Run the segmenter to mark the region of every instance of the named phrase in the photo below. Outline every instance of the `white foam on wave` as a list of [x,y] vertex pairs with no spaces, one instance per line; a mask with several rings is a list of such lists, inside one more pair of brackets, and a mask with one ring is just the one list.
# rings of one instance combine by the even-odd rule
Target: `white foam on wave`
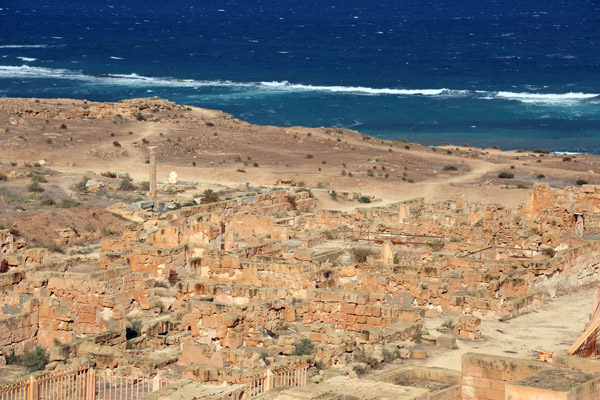
[[37,60],[36,58],[26,57],[15,57],[22,60],[23,61],[28,62],[32,62]]
[[38,44],[36,45],[0,45],[0,49],[8,49],[27,48],[46,48],[50,47],[50,46],[43,44]]
[[409,96],[442,97],[469,97],[482,100],[506,100],[545,105],[568,106],[600,98],[599,94],[569,92],[560,94],[525,92],[520,92],[469,90],[460,90],[444,88],[438,89],[411,89],[389,88],[376,88],[357,86],[332,86],[297,84],[286,81],[258,82],[235,82],[223,80],[200,80],[142,76],[134,73],[128,74],[95,75],[85,74],[79,71],[28,66],[0,66],[0,78],[10,78],[39,79],[43,78],[84,81],[90,84],[151,88],[156,87],[185,87],[190,88],[213,87],[224,87],[245,90],[252,90],[264,93],[292,92],[313,92],[336,93],[366,96],[376,96],[391,95],[400,97]]
[[111,59],[118,60],[122,60],[125,58],[120,57],[112,56],[108,58],[110,58]]
[[520,93],[500,91],[496,93],[496,97],[509,100],[516,100],[525,103],[543,103],[556,105],[559,104],[574,103],[594,98],[599,96],[599,94],[583,93],[577,93],[573,92],[558,94],[530,93]]
[[412,95],[431,96],[454,95],[459,95],[467,92],[447,89],[403,89],[362,87],[358,86],[321,86],[315,85],[293,84],[286,81],[275,81],[271,82],[260,82],[260,87],[271,90],[284,91],[316,91],[336,93],[361,94],[364,95]]

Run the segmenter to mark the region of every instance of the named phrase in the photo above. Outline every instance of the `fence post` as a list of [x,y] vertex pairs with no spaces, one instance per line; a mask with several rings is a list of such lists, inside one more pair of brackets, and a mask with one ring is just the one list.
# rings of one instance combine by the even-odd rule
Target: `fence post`
[[273,388],[273,373],[270,369],[266,371],[265,385],[264,390],[265,392]]
[[159,390],[161,387],[161,380],[160,373],[156,373],[158,374],[152,379],[152,390],[153,392]]
[[37,400],[39,399],[38,392],[38,385],[37,381],[33,375],[31,375],[29,379],[28,385],[27,388],[27,400]]
[[93,368],[89,368],[87,371],[86,388],[85,396],[85,400],[95,400],[96,394],[96,376],[95,371]]

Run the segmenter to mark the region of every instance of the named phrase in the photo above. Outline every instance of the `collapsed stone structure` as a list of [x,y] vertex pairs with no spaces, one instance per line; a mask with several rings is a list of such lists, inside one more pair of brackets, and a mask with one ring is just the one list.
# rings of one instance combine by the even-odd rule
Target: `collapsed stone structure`
[[[593,281],[600,265],[600,187],[585,185],[581,188],[551,189],[546,185],[536,185],[527,203],[515,210],[496,205],[470,204],[464,199],[431,204],[421,199],[349,212],[314,211],[315,201],[308,190],[275,190],[262,193],[242,193],[239,198],[156,213],[121,204],[110,209],[134,223],[118,240],[105,240],[96,263],[79,257],[56,261],[39,249],[29,249],[6,231],[0,231],[1,261],[6,271],[0,274],[0,349],[4,355],[38,344],[51,349],[51,360],[56,363],[85,356],[108,368],[134,366],[149,372],[178,364],[180,376],[208,383],[239,382],[268,366],[284,366],[303,357],[298,345],[306,338],[315,348],[311,361],[323,369],[333,367],[348,375],[344,366],[384,361],[390,354],[404,358],[421,356],[411,349],[423,334],[423,321],[429,316],[445,314],[464,317],[456,328],[458,338],[476,339],[481,335],[478,319],[507,319],[542,307],[545,296],[554,296],[562,290]],[[441,336],[436,344],[452,348],[454,343]]]

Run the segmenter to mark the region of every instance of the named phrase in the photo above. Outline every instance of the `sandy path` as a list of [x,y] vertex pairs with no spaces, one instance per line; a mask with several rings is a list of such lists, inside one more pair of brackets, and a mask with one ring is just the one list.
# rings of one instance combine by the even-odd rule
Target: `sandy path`
[[[468,352],[476,352],[501,356],[534,359],[540,351],[544,351],[565,354],[566,351],[584,330],[591,314],[595,286],[586,286],[578,289],[565,295],[545,301],[544,309],[503,322],[499,321],[482,321],[482,339],[474,341],[457,340],[458,349],[450,351],[430,346],[423,346],[429,357],[424,361],[411,360],[410,363],[461,370],[461,355]],[[425,327],[430,330],[438,328],[450,316],[445,318],[426,318]],[[454,321],[457,317],[451,317]]]

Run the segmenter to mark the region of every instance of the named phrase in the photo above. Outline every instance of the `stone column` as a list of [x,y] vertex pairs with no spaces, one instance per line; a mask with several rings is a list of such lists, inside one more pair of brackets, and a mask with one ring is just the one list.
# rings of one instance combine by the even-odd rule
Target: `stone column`
[[383,247],[383,264],[386,265],[390,265],[394,263],[393,245],[392,244],[391,239],[390,241],[389,239],[384,242]]
[[156,186],[156,148],[156,146],[148,147],[149,152],[150,164],[149,192],[150,201],[154,202],[153,203],[153,209],[155,210],[157,209]]

